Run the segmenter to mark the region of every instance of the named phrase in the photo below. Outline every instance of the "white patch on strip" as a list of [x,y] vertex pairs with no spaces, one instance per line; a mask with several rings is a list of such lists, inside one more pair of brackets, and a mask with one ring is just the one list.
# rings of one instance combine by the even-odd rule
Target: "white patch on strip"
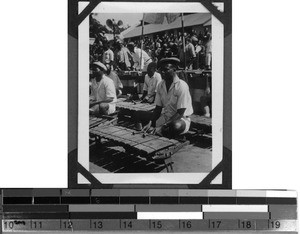
[[207,196],[210,197],[236,197],[236,191],[234,190],[221,190],[215,189],[217,190],[208,190]]
[[266,191],[264,190],[236,190],[236,196],[239,197],[266,197]]
[[268,212],[268,205],[203,205],[202,208],[202,212]]
[[170,219],[168,220],[181,219],[195,219],[200,220],[198,219],[203,219],[203,213],[201,212],[138,212],[137,215],[137,219],[140,220],[144,219],[149,220],[147,219],[154,220],[163,220]]
[[285,198],[297,198],[297,192],[295,191],[280,191],[272,190],[270,191],[266,191],[266,197],[270,197]]

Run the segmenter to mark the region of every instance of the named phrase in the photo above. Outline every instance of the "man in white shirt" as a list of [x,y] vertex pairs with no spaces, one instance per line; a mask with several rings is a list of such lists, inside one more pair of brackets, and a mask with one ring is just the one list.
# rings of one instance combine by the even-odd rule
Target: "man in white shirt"
[[108,45],[105,45],[104,48],[104,50],[102,58],[102,63],[105,64],[110,64],[112,65],[114,61],[114,54],[113,52]]
[[193,68],[193,63],[196,59],[195,45],[198,43],[198,39],[194,36],[191,38],[187,39],[187,43],[188,42],[185,49],[186,53],[186,58],[187,66],[188,70],[192,70]]
[[130,60],[132,56],[131,55],[129,50],[124,45],[122,41],[117,41],[117,49],[115,61],[117,65],[117,68],[120,70],[126,71],[131,69],[131,64]]
[[143,129],[145,131],[159,134],[165,136],[172,136],[172,137],[186,133],[189,129],[191,121],[190,117],[193,113],[192,101],[188,86],[186,82],[182,80],[177,76],[176,71],[177,67],[180,62],[179,58],[162,58],[159,64],[163,81],[158,85],[155,101],[156,107],[153,114],[152,119]]
[[143,50],[139,49],[140,48],[135,47],[134,43],[130,42],[127,46],[132,56],[134,64],[133,63],[133,68],[136,70],[148,71],[147,70],[148,65],[152,62],[152,60],[148,54]]
[[100,62],[96,62],[92,64],[91,69],[91,86],[90,109],[90,114],[93,115],[108,115],[114,113],[116,108],[115,103],[117,100],[116,94],[116,90],[113,82],[112,79],[108,78],[104,73],[107,69],[105,65]]
[[147,74],[145,76],[143,90],[143,95],[141,98],[143,102],[153,103],[155,99],[156,94],[158,85],[162,80],[161,76],[157,71],[156,73],[157,65],[155,62],[151,62],[148,66],[147,70]]
[[[157,72],[156,71],[157,65],[154,61],[148,65],[147,69],[147,73],[145,76],[143,91],[143,95],[141,98],[142,102],[146,103],[153,104],[155,99],[156,94],[158,85],[162,80],[161,75]],[[135,121],[136,125],[135,127],[138,131],[142,129],[142,121],[143,123],[147,122],[152,119],[152,117],[153,111],[136,111],[133,117]]]

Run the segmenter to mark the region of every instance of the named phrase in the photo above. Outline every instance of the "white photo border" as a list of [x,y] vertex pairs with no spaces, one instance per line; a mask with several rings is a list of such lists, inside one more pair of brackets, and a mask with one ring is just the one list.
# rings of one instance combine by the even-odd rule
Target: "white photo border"
[[[216,167],[223,159],[223,116],[224,72],[224,25],[213,15],[211,15],[212,19],[212,107],[212,169]],[[85,169],[89,171],[89,79],[89,17],[86,17],[78,27],[78,161]],[[91,174],[103,184],[199,184],[209,173],[111,173],[93,173]],[[101,2],[91,13],[129,13],[178,12],[183,13],[187,12],[194,13],[210,13],[201,3],[177,2],[149,2]],[[88,2],[78,2],[78,14],[88,5]],[[78,176],[78,184],[87,184],[88,182],[84,177]],[[222,180],[215,182],[221,184]]]

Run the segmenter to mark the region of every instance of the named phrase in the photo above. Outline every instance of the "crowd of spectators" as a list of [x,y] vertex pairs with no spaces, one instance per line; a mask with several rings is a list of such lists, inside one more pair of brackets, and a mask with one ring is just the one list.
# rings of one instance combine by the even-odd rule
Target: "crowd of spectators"
[[[137,70],[142,68],[142,66],[136,66],[135,62],[139,63],[139,58],[135,59],[133,53],[140,54],[145,61],[150,60],[157,63],[160,59],[168,57],[176,57],[180,59],[180,66],[183,70],[185,68],[189,70],[194,69],[211,69],[211,34],[208,28],[205,28],[204,30],[197,33],[194,29],[189,32],[181,33],[166,32],[162,34],[157,34],[152,37],[144,35],[142,42],[140,38],[123,40],[117,38],[110,42],[103,36],[96,36],[94,43],[90,47],[90,58],[91,62],[100,61],[105,64],[110,64],[113,69],[126,71],[127,70]],[[185,51],[183,48],[183,39],[184,37]],[[140,50],[141,46],[144,50]]]

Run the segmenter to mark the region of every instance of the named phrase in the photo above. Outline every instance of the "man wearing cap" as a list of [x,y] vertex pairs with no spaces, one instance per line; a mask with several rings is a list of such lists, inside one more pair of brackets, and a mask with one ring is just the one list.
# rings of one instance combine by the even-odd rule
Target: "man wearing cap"
[[164,136],[171,136],[180,135],[186,133],[189,129],[191,121],[189,116],[193,114],[192,100],[187,83],[179,78],[176,73],[177,67],[180,61],[178,58],[163,58],[159,64],[163,81],[158,85],[155,101],[156,107],[152,116],[152,120],[142,129],[145,131],[150,131],[155,132]]
[[100,62],[96,62],[91,65],[91,75],[90,73],[91,81],[91,98],[90,98],[92,102],[90,102],[90,114],[95,115],[106,115],[114,113],[116,108],[115,103],[117,99],[116,95],[116,91],[113,80],[104,75],[104,74],[107,70],[106,66],[102,63]]
[[143,50],[140,49],[136,47],[135,46],[133,42],[129,42],[131,43],[128,43],[127,47],[129,50],[132,56],[134,64],[133,63],[133,68],[136,70],[148,71],[147,70],[148,65],[152,62],[152,60],[148,54]]

